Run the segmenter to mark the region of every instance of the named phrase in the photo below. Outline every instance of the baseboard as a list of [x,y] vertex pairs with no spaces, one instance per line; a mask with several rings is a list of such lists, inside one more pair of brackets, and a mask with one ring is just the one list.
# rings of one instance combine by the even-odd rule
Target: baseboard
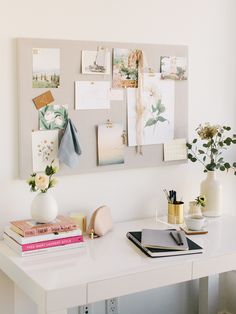
[[220,314],[234,314],[228,311],[221,311],[217,313]]

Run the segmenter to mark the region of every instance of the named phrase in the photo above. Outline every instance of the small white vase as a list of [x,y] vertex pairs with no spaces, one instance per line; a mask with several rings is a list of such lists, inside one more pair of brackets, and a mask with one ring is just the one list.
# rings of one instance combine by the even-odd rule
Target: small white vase
[[31,213],[32,219],[39,223],[49,223],[53,221],[54,221],[57,216],[58,212],[58,207],[56,201],[52,195],[48,192],[44,193],[41,193],[37,194],[33,201],[31,205]]
[[201,183],[201,190],[200,194],[205,196],[206,198],[206,206],[202,208],[202,212],[204,216],[211,217],[216,217],[221,216],[222,212],[222,186],[220,182],[221,181],[216,180],[215,175],[215,171],[209,171],[208,170],[206,179]]

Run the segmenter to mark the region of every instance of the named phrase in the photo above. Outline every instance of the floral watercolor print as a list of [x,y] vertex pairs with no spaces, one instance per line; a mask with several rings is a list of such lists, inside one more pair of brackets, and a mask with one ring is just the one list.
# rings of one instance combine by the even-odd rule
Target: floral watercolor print
[[162,79],[185,80],[187,79],[187,59],[183,57],[176,57],[164,56],[162,57],[161,58],[161,75]]
[[59,162],[57,157],[58,153],[58,130],[51,130],[49,131],[33,131],[32,134],[32,153],[33,171],[36,172],[44,171],[47,165],[49,165],[54,159],[54,165],[58,167],[59,166]]
[[60,85],[60,49],[54,48],[33,48],[32,52],[33,60],[33,65],[32,82],[33,88],[58,88]]
[[107,52],[105,48],[104,50],[102,48],[97,51],[82,51],[82,73],[85,74],[102,74],[109,75],[110,73],[110,52]]
[[39,110],[39,129],[42,130],[46,130],[63,129],[66,127],[68,120],[68,106],[66,105],[48,105]]
[[[141,145],[159,144],[170,140],[174,138],[174,115],[175,93],[175,82],[171,80],[161,80],[161,73],[151,73],[153,74],[144,73],[143,81],[142,100],[143,109],[141,125],[141,131],[136,127],[137,117],[136,105],[137,93],[136,89],[127,89],[128,125],[128,142],[129,146],[136,146],[138,135],[141,139]],[[138,132],[142,133],[138,134]]]
[[100,166],[116,164],[123,164],[124,162],[124,155],[123,132],[123,125],[119,124],[115,124],[113,123],[110,127],[106,124],[99,125],[98,128],[98,165]]
[[113,88],[137,88],[138,86],[138,61],[136,56],[137,50],[124,49],[120,49],[116,48],[113,51]]

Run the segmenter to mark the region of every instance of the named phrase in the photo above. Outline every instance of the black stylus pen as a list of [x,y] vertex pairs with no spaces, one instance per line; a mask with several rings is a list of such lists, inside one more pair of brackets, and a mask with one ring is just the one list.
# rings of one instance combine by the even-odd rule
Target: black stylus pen
[[180,245],[180,243],[177,238],[176,238],[172,232],[170,232],[171,237],[173,238],[177,245]]
[[183,245],[183,242],[182,237],[180,232],[177,232],[177,234],[179,241],[179,245]]

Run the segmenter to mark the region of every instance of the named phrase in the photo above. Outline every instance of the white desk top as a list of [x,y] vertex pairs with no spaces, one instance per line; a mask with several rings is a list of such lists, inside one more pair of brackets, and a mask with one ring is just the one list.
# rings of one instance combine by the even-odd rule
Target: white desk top
[[92,302],[115,296],[131,293],[201,277],[230,270],[236,268],[236,217],[225,216],[208,220],[208,227],[209,233],[205,235],[196,235],[189,237],[205,249],[203,254],[151,259],[145,255],[126,238],[126,232],[138,230],[145,228],[154,228],[165,229],[166,225],[155,222],[155,218],[120,223],[116,224],[111,232],[101,238],[86,241],[86,247],[41,255],[28,257],[20,257],[3,243],[0,244],[0,267],[4,272],[24,289],[24,281],[37,289],[37,293],[25,290],[37,301],[38,292],[53,292],[70,288],[82,290],[80,304],[87,302]]

